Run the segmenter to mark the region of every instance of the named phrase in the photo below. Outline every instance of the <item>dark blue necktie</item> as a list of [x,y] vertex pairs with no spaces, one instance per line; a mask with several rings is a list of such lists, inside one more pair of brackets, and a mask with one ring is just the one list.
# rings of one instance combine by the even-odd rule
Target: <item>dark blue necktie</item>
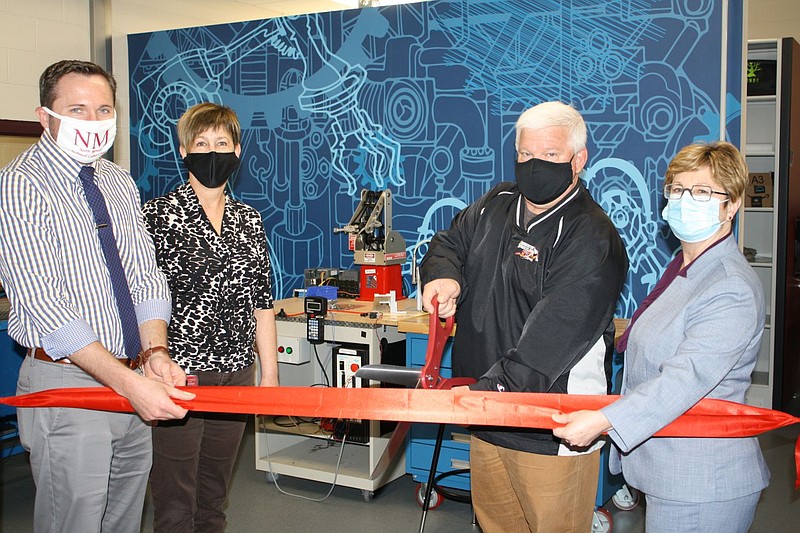
[[127,357],[133,360],[138,356],[141,346],[138,328],[138,322],[124,270],[121,262],[106,203],[101,192],[94,180],[94,168],[90,166],[83,166],[79,175],[88,204],[93,214],[101,246],[107,266],[122,326],[125,350]]

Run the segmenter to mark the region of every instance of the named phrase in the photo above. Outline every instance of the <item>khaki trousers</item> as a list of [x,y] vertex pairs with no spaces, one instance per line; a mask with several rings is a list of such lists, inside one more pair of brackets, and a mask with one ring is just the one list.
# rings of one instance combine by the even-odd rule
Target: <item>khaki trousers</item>
[[[114,533],[139,533],[148,477],[152,461],[151,428],[134,413],[118,413],[79,409],[53,407],[17,410],[21,443],[30,453],[30,462],[36,489],[32,530],[37,533],[78,533],[91,532]],[[45,362],[27,356],[21,366],[17,388],[17,395],[65,387],[98,387],[102,385],[76,365]]]
[[480,527],[484,533],[585,533],[590,531],[598,483],[600,451],[574,456],[551,456],[513,450],[495,446],[473,436],[471,440],[470,457],[472,502]]

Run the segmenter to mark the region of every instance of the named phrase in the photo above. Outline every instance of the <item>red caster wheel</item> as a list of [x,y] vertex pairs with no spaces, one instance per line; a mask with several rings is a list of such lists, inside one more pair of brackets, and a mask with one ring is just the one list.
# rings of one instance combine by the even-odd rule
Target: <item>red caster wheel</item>
[[613,520],[611,514],[604,508],[600,507],[595,510],[593,516],[591,533],[611,533],[613,526]]
[[628,511],[633,509],[638,505],[640,497],[639,493],[636,489],[630,488],[626,485],[623,485],[612,497],[612,502],[619,510]]
[[[416,497],[416,501],[421,508],[424,508],[424,502],[425,494],[427,487],[427,483],[419,483],[415,492]],[[434,509],[440,506],[444,499],[434,488],[431,493],[428,509]]]

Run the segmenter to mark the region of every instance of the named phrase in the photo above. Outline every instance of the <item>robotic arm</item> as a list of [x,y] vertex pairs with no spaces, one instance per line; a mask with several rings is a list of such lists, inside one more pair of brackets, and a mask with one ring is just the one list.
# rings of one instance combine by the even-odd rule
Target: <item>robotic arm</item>
[[348,233],[350,237],[350,249],[355,252],[354,264],[382,265],[403,264],[406,258],[406,244],[402,235],[392,229],[392,212],[391,191],[387,190],[379,191],[372,191],[364,188],[361,192],[361,199],[350,221],[343,227],[333,229],[334,233]]

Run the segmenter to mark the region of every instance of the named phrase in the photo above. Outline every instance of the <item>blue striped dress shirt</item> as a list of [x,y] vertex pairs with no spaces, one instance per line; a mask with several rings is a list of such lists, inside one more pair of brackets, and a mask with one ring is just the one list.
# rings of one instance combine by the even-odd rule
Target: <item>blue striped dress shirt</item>
[[[54,359],[66,357],[97,340],[118,357],[124,357],[122,330],[109,276],[90,209],[86,201],[78,175],[82,165],[60,149],[46,131],[37,143],[0,170],[0,275],[11,305],[8,326],[9,335],[22,345],[28,347],[41,347]],[[114,163],[101,159],[94,163],[95,177],[107,203],[122,262],[125,269],[139,323],[155,319],[169,321],[171,306],[170,294],[166,279],[156,264],[153,243],[143,224],[139,193],[129,173]]]

